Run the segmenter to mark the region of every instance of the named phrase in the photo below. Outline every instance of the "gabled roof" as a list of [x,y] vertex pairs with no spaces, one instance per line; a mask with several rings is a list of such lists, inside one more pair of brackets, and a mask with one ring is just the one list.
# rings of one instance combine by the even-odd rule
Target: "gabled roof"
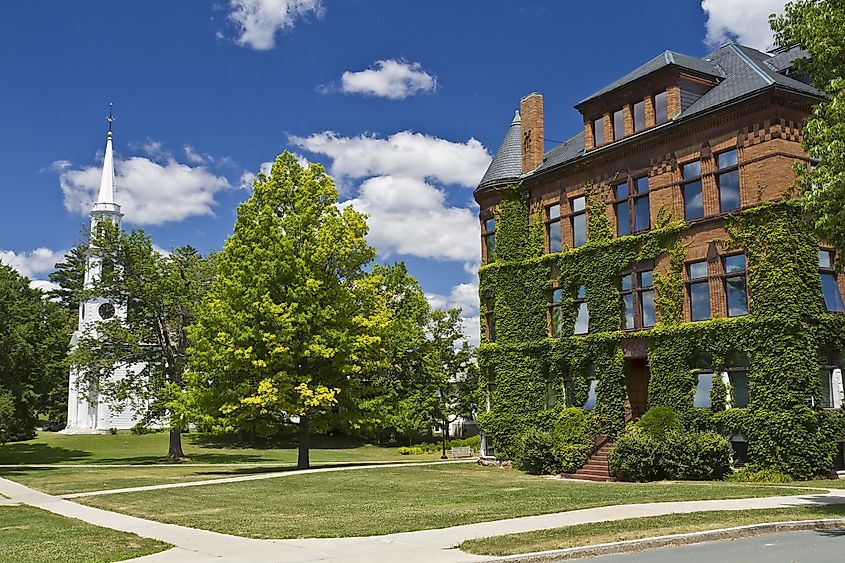
[[522,174],[522,153],[521,130],[521,118],[517,110],[506,135],[477,188],[486,187],[495,184],[502,184],[517,181]]
[[672,65],[719,78],[723,76],[718,69],[708,61],[667,50],[646,63],[583,100],[576,105],[576,107],[598,97],[622,87],[638,79],[653,73],[665,67]]
[[724,71],[725,77],[718,85],[706,93],[677,117],[675,121],[694,115],[751,94],[776,84],[789,89],[819,97],[824,97],[824,93],[807,84],[780,74],[763,61],[772,58],[767,54],[745,46],[730,43],[721,47],[705,58]]
[[[692,59],[700,62],[696,70],[711,68],[714,75],[720,77],[719,82],[669,123],[674,123],[755,94],[761,91],[775,86],[823,99],[827,95],[812,86],[780,73],[789,68],[791,61],[807,55],[794,49],[773,56],[751,48],[732,43],[728,43],[701,59]],[[545,153],[543,163],[534,173],[539,173],[582,157],[585,153],[584,136],[583,130]],[[694,64],[689,62],[691,58],[668,51],[589,98],[609,91],[668,64],[667,53],[672,53],[672,61],[682,60],[684,67],[693,68]],[[647,134],[650,129],[629,138]],[[598,150],[614,146],[614,142]]]

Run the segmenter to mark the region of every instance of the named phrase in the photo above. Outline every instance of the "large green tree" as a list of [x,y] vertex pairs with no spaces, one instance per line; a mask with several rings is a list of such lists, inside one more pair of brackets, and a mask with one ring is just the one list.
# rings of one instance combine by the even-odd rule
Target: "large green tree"
[[390,266],[374,264],[370,274],[380,281],[377,289],[384,295],[389,319],[381,335],[382,343],[387,359],[385,365],[376,364],[373,372],[363,374],[360,391],[356,395],[352,404],[345,403],[348,426],[354,432],[370,437],[385,437],[391,435],[404,435],[411,441],[420,434],[427,432],[430,422],[431,403],[434,399],[431,372],[425,368],[424,358],[428,345],[425,328],[429,313],[429,305],[417,280],[409,274],[403,262]]
[[787,4],[783,16],[771,16],[770,23],[779,45],[802,47],[810,56],[795,63],[797,71],[810,77],[814,85],[829,95],[829,101],[816,105],[805,122],[803,148],[818,163],[810,169],[796,167],[803,200],[813,219],[818,235],[836,248],[840,253],[845,251],[845,0],[797,0]]
[[82,391],[96,390],[102,399],[116,405],[130,405],[141,414],[141,424],[164,421],[170,428],[170,437],[167,455],[171,460],[184,457],[180,435],[186,423],[181,400],[188,347],[187,327],[194,322],[196,309],[214,277],[213,259],[203,257],[190,246],[179,247],[166,256],[155,249],[149,236],[141,230],[124,231],[110,225],[104,225],[91,237],[91,250],[103,264],[102,273],[91,289],[77,292],[80,298],[101,297],[126,309],[126,314],[95,322],[95,333],[88,331],[81,335],[70,359],[80,375],[78,383]]
[[361,388],[362,377],[388,365],[381,339],[389,319],[381,278],[366,271],[376,252],[366,244],[366,217],[349,207],[338,207],[338,194],[332,180],[317,163],[302,167],[291,153],[285,152],[276,159],[269,176],[260,175],[253,185],[252,197],[239,206],[234,232],[219,255],[219,272],[191,330],[191,360],[189,404],[204,425],[223,431],[250,429],[265,433],[277,431],[282,423],[298,423],[299,468],[309,467],[309,440],[312,427],[325,422],[332,410]]
[[44,410],[50,395],[58,386],[66,391],[67,380],[64,359],[70,338],[67,319],[68,313],[60,305],[45,299],[42,291],[30,287],[30,280],[20,275],[10,267],[0,264],[0,442],[30,438],[34,435],[38,412]]

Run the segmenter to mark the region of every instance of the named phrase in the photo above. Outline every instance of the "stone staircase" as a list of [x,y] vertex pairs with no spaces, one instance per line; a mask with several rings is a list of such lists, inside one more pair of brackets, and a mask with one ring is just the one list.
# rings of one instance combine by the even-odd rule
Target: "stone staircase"
[[597,435],[595,438],[596,448],[593,453],[583,467],[571,474],[562,474],[563,477],[571,479],[604,482],[610,481],[611,477],[609,469],[608,455],[614,444],[607,435]]

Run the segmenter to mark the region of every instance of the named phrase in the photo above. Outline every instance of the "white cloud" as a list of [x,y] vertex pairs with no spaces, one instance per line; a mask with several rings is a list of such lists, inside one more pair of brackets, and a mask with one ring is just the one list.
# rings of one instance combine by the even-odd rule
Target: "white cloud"
[[[252,186],[257,177],[256,173],[249,171],[244,171],[241,176],[239,182],[239,187],[243,189],[252,189]],[[266,162],[262,162],[259,166],[259,173],[269,176],[274,161],[268,161]]]
[[701,6],[707,16],[706,27],[706,43],[711,46],[718,46],[730,40],[735,40],[739,43],[758,49],[765,50],[773,45],[773,36],[768,23],[768,16],[773,13],[782,13],[787,0],[702,0]]
[[271,50],[275,45],[275,34],[281,30],[293,28],[298,20],[311,14],[321,16],[324,11],[322,0],[229,0],[230,11],[228,18],[238,28],[238,36],[236,42],[242,46],[246,46],[256,50]]
[[[225,177],[216,175],[202,166],[192,166],[180,163],[169,157],[158,142],[148,141],[148,148],[164,158],[164,162],[157,162],[148,158],[137,156],[126,159],[115,159],[116,198],[128,222],[140,225],[153,225],[182,220],[192,216],[212,214],[216,193],[231,186]],[[77,169],[66,167],[61,171],[60,182],[64,195],[64,205],[69,211],[88,215],[99,188],[101,173],[100,164]]]
[[0,250],[0,262],[12,267],[22,275],[31,278],[35,277],[38,274],[48,273],[53,271],[55,264],[62,261],[67,250],[53,250],[42,247],[29,252],[23,252],[17,253],[13,251],[4,250]]
[[478,289],[477,281],[463,283],[453,286],[448,296],[437,294],[425,294],[431,308],[440,309],[460,308],[465,332],[471,345],[478,346],[480,339],[480,323]]
[[35,280],[31,280],[30,287],[41,290],[46,293],[60,288],[60,285],[52,282],[48,280],[42,280],[39,279]]
[[0,262],[13,268],[22,275],[30,278],[30,286],[46,292],[58,288],[58,285],[44,279],[36,279],[37,275],[52,272],[56,263],[63,261],[66,250],[53,250],[42,247],[29,252],[17,253],[13,251],[0,250]]
[[471,261],[477,258],[480,253],[480,241],[479,225],[474,213],[470,209],[448,206],[443,191],[419,179],[397,176],[380,176],[366,180],[361,185],[356,198],[342,202],[368,215],[369,232],[368,242],[379,250],[381,255],[401,254],[440,260]]
[[187,161],[193,164],[205,164],[207,160],[205,156],[199,153],[190,145],[185,145],[184,150]]
[[446,184],[456,184],[475,188],[491,161],[491,156],[481,143],[472,137],[464,143],[457,143],[431,136],[405,131],[396,133],[387,138],[365,135],[354,137],[342,137],[330,130],[304,137],[289,136],[290,143],[310,152],[327,156],[333,160],[329,171],[334,175],[355,178],[392,175],[421,179],[433,179]]
[[436,78],[424,70],[419,63],[400,60],[387,59],[376,61],[369,69],[354,72],[350,71],[344,72],[341,79],[341,91],[347,93],[360,94],[399,100],[423,92],[433,92],[436,88]]

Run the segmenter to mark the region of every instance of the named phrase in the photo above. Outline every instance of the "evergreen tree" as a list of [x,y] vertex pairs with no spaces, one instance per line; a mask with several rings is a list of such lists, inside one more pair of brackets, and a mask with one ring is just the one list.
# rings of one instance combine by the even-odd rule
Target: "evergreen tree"
[[[49,280],[59,286],[49,292],[50,297],[58,302],[74,314],[78,311],[81,291],[83,290],[86,260],[87,242],[78,242],[65,255],[63,262],[55,264],[54,270],[49,276]],[[77,319],[75,314],[71,316],[74,323]],[[87,241],[87,233],[84,236]]]

